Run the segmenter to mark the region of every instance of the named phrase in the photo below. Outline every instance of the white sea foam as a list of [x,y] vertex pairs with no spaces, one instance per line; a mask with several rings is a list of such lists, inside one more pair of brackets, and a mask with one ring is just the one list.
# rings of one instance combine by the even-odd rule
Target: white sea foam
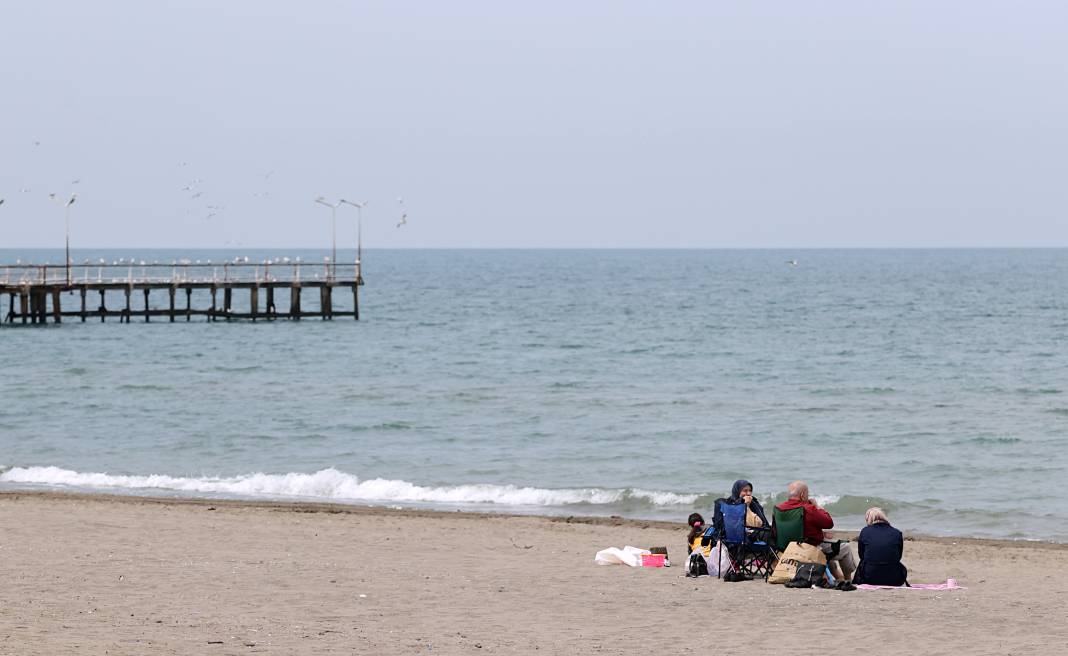
[[170,490],[202,494],[221,494],[248,497],[297,497],[323,500],[469,504],[485,503],[512,506],[560,506],[576,504],[612,505],[630,500],[655,506],[692,505],[699,495],[640,489],[567,488],[553,489],[507,485],[473,484],[446,486],[421,486],[406,481],[376,478],[361,481],[356,476],[331,468],[312,473],[264,474],[260,473],[231,477],[176,477],[164,475],[120,475],[92,472],[80,472],[49,466],[45,467],[14,467],[0,474],[0,482],[57,486],[102,490]]

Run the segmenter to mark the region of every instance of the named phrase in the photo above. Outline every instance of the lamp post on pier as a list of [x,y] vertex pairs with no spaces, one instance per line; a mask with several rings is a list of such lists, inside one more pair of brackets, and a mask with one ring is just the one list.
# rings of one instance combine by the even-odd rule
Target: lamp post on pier
[[340,199],[339,204],[346,204],[355,207],[358,213],[357,220],[357,240],[356,275],[357,283],[362,282],[362,209],[368,205],[369,201],[364,201],[360,203]]
[[336,269],[336,209],[341,204],[340,201],[332,204],[326,201],[324,197],[320,196],[314,201],[317,203],[331,208],[332,224],[332,248],[331,265],[330,269],[331,273],[330,278],[335,277]]
[[55,193],[51,193],[49,197],[55,202],[63,206],[65,210],[65,260],[66,282],[68,286],[71,284],[71,267],[69,235],[70,235],[69,224],[69,220],[70,206],[76,201],[76,194],[72,194],[68,201],[63,201],[56,197]]

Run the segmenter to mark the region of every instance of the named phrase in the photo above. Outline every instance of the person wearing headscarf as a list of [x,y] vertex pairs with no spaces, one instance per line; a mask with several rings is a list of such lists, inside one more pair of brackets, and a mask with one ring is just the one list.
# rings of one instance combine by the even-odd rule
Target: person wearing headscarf
[[734,505],[744,504],[746,508],[746,528],[766,528],[770,526],[766,518],[763,508],[753,495],[753,486],[748,480],[740,479],[734,482],[730,497],[718,500],[715,506],[713,525],[717,534],[722,535],[724,530],[723,515],[720,508],[721,504]]
[[869,508],[865,516],[866,527],[861,530],[857,540],[860,562],[853,579],[854,584],[864,584],[894,586],[907,585],[907,569],[901,561],[903,553],[903,536],[901,531],[891,526],[884,510],[877,507]]

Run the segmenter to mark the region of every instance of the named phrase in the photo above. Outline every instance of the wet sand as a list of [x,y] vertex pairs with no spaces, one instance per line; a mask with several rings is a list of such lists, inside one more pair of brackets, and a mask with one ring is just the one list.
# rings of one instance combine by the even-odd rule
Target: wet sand
[[[791,590],[757,581],[730,584],[708,578],[686,579],[683,572],[685,527],[656,522],[448,513],[329,505],[162,499],[41,493],[1,493],[0,504],[0,654],[644,654],[708,654],[720,645],[746,643],[746,651],[797,649],[846,653],[861,649],[880,654],[1054,654],[1068,649],[1068,545],[918,537],[906,543],[906,560],[913,582],[939,582],[951,577],[969,589],[952,591],[859,591]],[[602,547],[668,545],[675,566],[665,570],[594,566],[593,554]]]

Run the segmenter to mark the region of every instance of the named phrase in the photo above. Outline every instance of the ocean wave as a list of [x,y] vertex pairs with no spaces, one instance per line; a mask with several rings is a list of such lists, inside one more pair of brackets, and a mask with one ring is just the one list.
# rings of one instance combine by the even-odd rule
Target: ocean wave
[[244,497],[280,497],[303,498],[327,501],[349,501],[472,504],[491,504],[509,506],[621,505],[626,506],[692,506],[701,495],[634,488],[613,489],[595,488],[571,488],[555,489],[524,486],[485,484],[469,484],[445,486],[423,486],[402,480],[380,479],[359,480],[356,476],[331,468],[309,473],[266,474],[259,473],[230,477],[180,477],[165,475],[127,475],[75,471],[52,466],[13,467],[0,474],[0,483],[31,484],[101,490],[170,490],[189,493],[234,495]]
[[817,498],[817,502],[832,515],[863,515],[870,507],[879,507],[888,512],[902,508],[908,504],[884,498],[871,496],[844,495],[825,499]]

